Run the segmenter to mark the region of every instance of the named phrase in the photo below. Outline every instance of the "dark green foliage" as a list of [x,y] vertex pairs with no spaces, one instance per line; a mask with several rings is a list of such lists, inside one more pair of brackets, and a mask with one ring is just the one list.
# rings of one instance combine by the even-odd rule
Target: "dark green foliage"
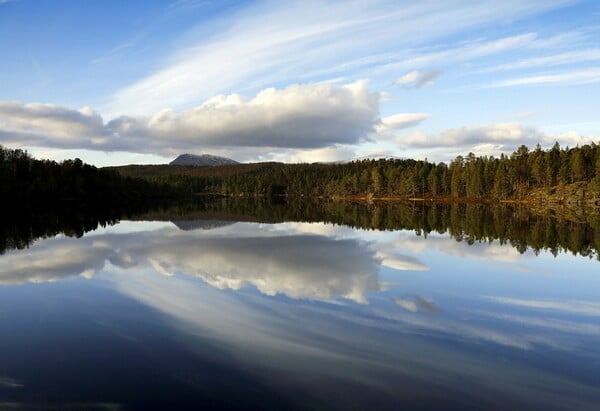
[[548,152],[538,146],[532,151],[522,144],[510,157],[503,155],[499,158],[485,156],[479,157],[470,152],[466,157],[459,156],[449,164],[405,159],[364,160],[341,164],[297,164],[263,163],[210,167],[132,166],[114,168],[124,175],[144,178],[189,193],[216,194],[230,196],[298,196],[347,198],[352,197],[437,198],[441,197],[464,198],[477,201],[488,200],[526,199],[533,190],[580,182],[591,182],[589,188],[592,198],[599,191],[600,181],[598,160],[600,153],[599,146],[595,144],[569,149],[561,149],[557,142]]
[[86,205],[121,203],[139,199],[173,194],[174,190],[169,186],[146,180],[126,177],[113,170],[100,169],[84,163],[78,159],[64,161],[60,163],[47,160],[37,160],[32,158],[24,151],[7,149],[0,146],[0,196],[3,206],[14,204],[26,204],[39,207],[46,206],[60,202],[71,201]]

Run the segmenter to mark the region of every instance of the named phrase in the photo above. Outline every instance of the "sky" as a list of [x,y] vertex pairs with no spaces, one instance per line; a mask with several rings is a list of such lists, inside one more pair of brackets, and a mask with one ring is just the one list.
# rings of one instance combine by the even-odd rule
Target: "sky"
[[492,1],[266,1],[203,0],[139,1],[0,0],[0,145],[28,150],[35,157],[59,160],[76,157],[98,166],[138,163],[166,163],[182,153],[222,155],[240,161],[324,162],[383,156],[449,161],[460,154],[497,155],[514,151],[520,145],[549,147],[558,141],[563,148],[600,141],[600,2],[592,0]]

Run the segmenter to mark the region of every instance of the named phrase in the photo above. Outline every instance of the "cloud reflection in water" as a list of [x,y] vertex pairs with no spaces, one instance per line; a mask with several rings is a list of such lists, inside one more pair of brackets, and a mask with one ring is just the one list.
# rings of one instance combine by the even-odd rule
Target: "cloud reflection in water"
[[[16,284],[53,281],[80,274],[88,278],[103,268],[107,262],[120,268],[151,268],[164,275],[180,273],[196,277],[217,288],[238,290],[246,286],[253,286],[266,295],[283,294],[294,299],[319,299],[328,300],[341,298],[364,304],[370,291],[378,291],[385,287],[378,280],[378,269],[383,259],[384,265],[391,257],[380,258],[376,251],[365,242],[355,238],[337,238],[314,234],[298,234],[284,231],[266,232],[257,225],[240,224],[240,229],[184,232],[172,227],[152,231],[88,236],[81,239],[55,238],[40,242],[26,251],[7,253],[0,261],[0,284]],[[419,269],[422,265],[414,257],[393,256],[394,266]]]
[[[434,251],[440,255],[492,259],[518,264],[523,257],[510,253],[511,247],[483,244],[471,248],[450,238],[431,236],[426,240],[407,233],[363,232],[325,225],[282,224],[278,225],[238,224],[207,230],[181,231],[172,226],[162,226],[149,231],[139,230],[133,225],[130,231],[98,233],[77,239],[59,237],[38,242],[28,250],[9,252],[0,259],[0,284],[54,281],[78,275],[88,276],[101,271],[118,292],[165,315],[168,323],[189,339],[190,350],[203,350],[195,338],[208,338],[223,347],[240,363],[352,381],[374,387],[385,396],[408,394],[414,389],[441,389],[466,395],[463,379],[479,384],[482,393],[497,398],[504,396],[533,399],[537,405],[554,403],[543,395],[549,390],[569,386],[571,391],[594,397],[591,387],[528,363],[504,362],[506,356],[514,359],[527,352],[527,358],[546,355],[545,350],[568,352],[586,338],[598,341],[599,329],[589,322],[591,308],[594,314],[595,306],[577,304],[578,313],[534,298],[490,297],[464,292],[459,281],[452,290],[462,299],[453,305],[443,292],[429,296],[428,291],[438,285],[432,280],[424,291],[410,286],[409,279],[425,275],[436,278],[429,266],[421,261],[422,253]],[[586,324],[575,318],[537,318],[538,311],[588,315]],[[396,274],[399,285],[390,289],[381,272]],[[578,406],[576,395],[564,401],[565,408]],[[536,381],[536,387],[523,388],[530,381]],[[480,354],[483,346],[489,355]],[[280,294],[287,298],[270,298]]]

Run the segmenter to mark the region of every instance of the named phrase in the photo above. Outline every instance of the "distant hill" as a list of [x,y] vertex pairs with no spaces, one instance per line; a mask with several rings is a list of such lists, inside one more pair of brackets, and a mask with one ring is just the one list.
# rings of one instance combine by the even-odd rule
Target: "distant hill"
[[188,166],[163,164],[155,165],[132,165],[104,167],[108,170],[113,170],[124,176],[128,177],[149,179],[160,178],[179,175],[185,175],[193,177],[219,177],[219,178],[248,173],[258,172],[262,170],[273,169],[279,169],[285,166],[283,163],[265,162],[267,163],[234,163],[229,165],[215,166]]
[[231,165],[240,164],[237,162],[229,158],[206,154],[201,155],[187,154],[182,154],[176,158],[176,159],[169,163],[169,165],[187,166],[212,166]]

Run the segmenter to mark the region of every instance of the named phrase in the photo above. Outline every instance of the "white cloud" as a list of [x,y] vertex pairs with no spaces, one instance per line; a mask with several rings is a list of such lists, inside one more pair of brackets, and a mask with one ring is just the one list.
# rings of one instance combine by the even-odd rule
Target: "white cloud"
[[468,151],[472,152],[477,155],[496,155],[513,151],[522,144],[532,147],[539,143],[544,147],[548,147],[558,142],[563,146],[572,146],[587,144],[597,141],[597,137],[591,136],[583,136],[575,132],[570,132],[558,134],[547,134],[536,128],[519,123],[498,123],[489,125],[473,126],[465,126],[444,130],[436,134],[428,134],[418,131],[408,135],[396,135],[395,140],[398,146],[417,149],[444,149],[455,148],[457,152],[463,155]]
[[201,147],[267,147],[290,148],[320,148],[335,144],[356,144],[367,138],[378,121],[379,95],[368,90],[364,80],[349,85],[338,87],[329,84],[311,85],[294,85],[281,89],[268,88],[248,100],[237,94],[214,96],[198,106],[178,114],[169,109],[162,110],[149,117],[122,116],[105,123],[100,115],[88,107],[77,110],[46,104],[23,104],[16,102],[0,102],[0,135],[4,144],[16,144],[34,146],[156,153],[170,155],[186,151],[196,151]]
[[407,136],[398,136],[395,140],[401,145],[416,148],[451,147],[460,147],[476,145],[488,143],[506,145],[535,144],[543,139],[542,133],[533,128],[525,126],[519,123],[501,123],[481,126],[465,126],[441,131],[439,134],[433,135],[425,134],[421,132],[417,132]]
[[441,71],[437,70],[431,70],[424,72],[420,72],[415,70],[405,74],[397,79],[394,84],[407,88],[420,88],[428,86],[433,84],[441,74]]
[[269,160],[279,161],[291,163],[335,162],[344,161],[356,157],[356,149],[350,146],[334,145],[334,146],[316,149],[309,149],[285,151],[282,153],[274,153],[270,156]]
[[389,132],[402,129],[409,128],[415,126],[419,124],[425,120],[431,117],[431,113],[399,113],[394,115],[388,116],[381,119],[381,123],[377,127],[377,132]]
[[27,104],[11,101],[0,101],[0,134],[4,143],[14,141],[23,145],[56,146],[60,147],[79,146],[83,143],[91,147],[102,142],[107,136],[102,117],[90,108],[86,107],[76,110],[50,104],[33,103]]
[[593,69],[576,70],[558,73],[544,73],[508,79],[493,82],[487,85],[487,87],[492,88],[540,85],[576,85],[596,83],[600,83],[600,68],[591,68]]
[[399,85],[403,85],[412,84],[417,80],[419,76],[419,72],[415,70],[410,72],[409,72],[398,78],[395,82],[395,84]]
[[546,135],[544,142],[547,144],[552,144],[557,141],[561,144],[562,147],[568,146],[573,147],[580,145],[595,143],[597,144],[600,138],[600,136],[584,136],[574,131],[570,131],[568,132],[562,133],[554,135]]

